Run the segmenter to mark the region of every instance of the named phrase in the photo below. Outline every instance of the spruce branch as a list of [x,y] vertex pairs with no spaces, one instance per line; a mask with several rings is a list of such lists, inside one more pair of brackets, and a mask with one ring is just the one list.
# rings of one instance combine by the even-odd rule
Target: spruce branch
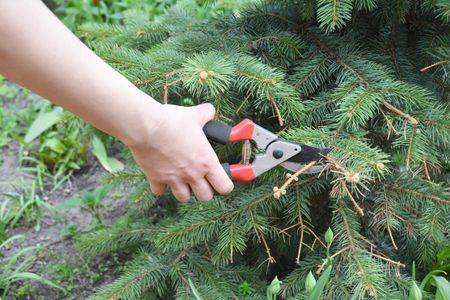
[[449,124],[445,124],[437,122],[438,121],[428,119],[424,119],[423,121],[425,124],[441,128],[448,130],[450,130],[450,126]]
[[[274,263],[275,263],[275,258],[272,256],[271,251],[264,237],[264,233],[260,232],[259,226],[255,221],[252,210],[249,210],[250,217],[252,222],[253,226],[252,226],[258,239],[258,241],[263,243],[267,256],[266,262],[267,260],[269,264]],[[261,265],[266,261],[264,261],[259,265]]]
[[375,195],[378,197],[374,197],[374,201],[379,205],[375,210],[374,214],[371,221],[374,226],[380,231],[384,227],[387,231],[392,244],[395,250],[398,250],[398,247],[393,236],[392,227],[397,230],[399,226],[397,219],[401,219],[394,211],[393,204],[390,200],[384,188],[383,190]]
[[[284,268],[283,297],[294,300],[306,298],[303,292],[306,274],[322,264],[321,242],[312,224],[330,219],[329,210],[317,211],[331,199],[334,203],[331,222],[335,235],[333,272],[324,297],[331,299],[361,298],[404,299],[403,279],[409,272],[402,267],[414,259],[424,266],[431,265],[437,250],[448,242],[448,219],[450,203],[445,170],[450,137],[448,109],[448,21],[430,0],[428,12],[420,5],[408,5],[408,1],[347,0],[287,1],[265,0],[241,12],[197,21],[194,16],[197,1],[180,2],[151,24],[147,17],[128,16],[124,26],[86,26],[86,37],[97,53],[140,88],[169,102],[169,96],[209,99],[216,105],[218,117],[231,123],[241,116],[253,118],[274,131],[283,126],[280,136],[285,139],[334,149],[326,158],[331,170],[326,176],[312,176],[288,183],[283,189],[293,189],[280,201],[274,201],[272,187],[282,172],[275,169],[245,188],[238,185],[234,194],[205,203],[195,202],[167,210],[162,218],[147,220],[145,214],[139,211],[143,201],[131,203],[137,212],[129,222],[88,235],[85,240],[91,244],[86,252],[99,254],[141,247],[154,254],[158,262],[146,256],[140,261],[135,261],[106,294],[97,293],[102,300],[119,290],[121,299],[164,298],[191,299],[192,295],[187,278],[191,278],[204,299],[257,299],[266,286],[259,266],[277,261],[276,270]],[[138,171],[120,175],[113,180],[138,187],[129,200],[148,199],[148,189],[144,189],[145,176]],[[253,295],[245,296],[233,292],[245,279],[257,290]],[[217,146],[218,154],[223,158],[237,155],[239,148]],[[141,274],[158,263],[165,267],[140,279]],[[296,268],[287,267],[285,257],[295,257]],[[251,153],[245,144],[242,163],[247,163]],[[416,67],[418,62],[426,66],[419,71]],[[391,268],[398,277],[391,276]],[[167,76],[177,70],[181,72]]]
[[[337,64],[341,65],[344,69],[348,70],[351,74],[355,75],[358,80],[365,86],[369,88],[371,87],[370,83],[356,70],[340,59],[338,55],[333,52],[328,46],[321,42],[319,38],[309,31],[306,31],[309,36],[312,36],[313,41],[318,44],[319,47],[329,54],[331,58],[335,60]],[[381,103],[389,109],[399,115],[405,118],[409,121],[414,125],[418,123],[416,119],[405,113],[391,104],[385,99],[381,98]]]
[[412,196],[416,196],[423,199],[430,200],[434,202],[439,203],[446,205],[450,205],[450,200],[445,199],[435,195],[425,192],[423,192],[404,187],[397,184],[393,184],[389,183],[385,185],[388,189],[402,193]]
[[374,292],[375,290],[374,286],[370,281],[359,257],[360,248],[355,239],[355,237],[353,237],[354,231],[350,225],[346,215],[344,206],[341,207],[337,209],[336,213],[338,214],[343,225],[344,232],[346,236],[348,243],[347,242],[348,251],[350,252],[349,259],[354,261],[356,263],[358,270],[358,274],[362,280],[364,284],[364,291]]

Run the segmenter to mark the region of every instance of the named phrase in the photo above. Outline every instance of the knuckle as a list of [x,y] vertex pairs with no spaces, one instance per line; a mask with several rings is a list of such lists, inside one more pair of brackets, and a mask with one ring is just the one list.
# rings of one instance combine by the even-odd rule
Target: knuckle
[[196,181],[199,177],[199,173],[197,169],[195,168],[190,167],[184,170],[184,175],[183,177],[188,181]]
[[199,159],[198,164],[199,169],[202,169],[200,170],[205,171],[209,169],[211,164],[211,159],[208,157],[201,157],[203,158]]
[[165,179],[164,181],[171,186],[173,191],[176,191],[176,188],[175,188],[179,182],[178,177],[174,176],[170,176],[166,178]]

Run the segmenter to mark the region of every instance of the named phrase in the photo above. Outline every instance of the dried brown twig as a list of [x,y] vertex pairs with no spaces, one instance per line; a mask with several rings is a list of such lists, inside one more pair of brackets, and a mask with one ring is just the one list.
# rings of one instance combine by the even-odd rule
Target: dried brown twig
[[287,187],[294,181],[298,181],[298,176],[305,172],[317,163],[317,161],[312,161],[296,172],[297,173],[291,174],[287,173],[287,178],[288,178],[285,182],[280,188],[276,187],[273,188],[274,196],[275,199],[280,199],[281,195],[285,195],[287,191]]

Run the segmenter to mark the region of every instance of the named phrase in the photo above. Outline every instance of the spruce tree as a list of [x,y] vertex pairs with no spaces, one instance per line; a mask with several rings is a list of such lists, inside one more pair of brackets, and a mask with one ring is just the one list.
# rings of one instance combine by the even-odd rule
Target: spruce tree
[[[256,3],[237,13],[218,15],[199,20],[193,16],[193,1],[182,1],[154,21],[137,12],[128,13],[123,25],[83,25],[79,34],[98,54],[144,91],[164,103],[187,105],[210,102],[217,108],[217,121],[232,125],[246,117],[290,140],[333,149],[326,157],[327,171],[317,175],[288,174],[281,168],[274,169],[251,184],[236,184],[234,193],[206,203],[194,200],[187,204],[180,204],[168,193],[159,198],[152,196],[144,176],[136,166],[110,178],[112,182],[135,187],[127,214],[111,227],[86,235],[77,245],[87,256],[105,255],[114,251],[124,252],[131,258],[128,268],[117,280],[100,290],[91,299],[196,299],[194,293],[205,299],[265,299],[266,288],[276,275],[282,281],[280,298],[285,299],[309,299],[304,282],[310,270],[316,277],[324,271],[326,247],[324,233],[330,226],[334,236],[329,253],[333,259],[332,271],[323,295],[324,299],[407,299],[411,276],[411,264],[415,260],[417,280],[433,266],[437,252],[450,243],[450,198],[449,194],[450,128],[449,94],[450,90],[450,3],[444,0],[334,0],[269,0]],[[236,162],[241,158],[242,144],[214,146],[222,162]]]

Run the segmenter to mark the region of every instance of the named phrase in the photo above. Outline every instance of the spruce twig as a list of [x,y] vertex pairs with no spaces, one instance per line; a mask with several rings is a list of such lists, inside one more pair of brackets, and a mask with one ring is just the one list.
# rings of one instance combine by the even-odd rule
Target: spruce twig
[[287,174],[288,179],[285,182],[280,188],[276,187],[272,188],[274,193],[273,195],[275,199],[279,199],[282,195],[286,194],[286,190],[289,185],[290,185],[292,181],[298,181],[298,176],[305,172],[317,163],[317,161],[312,161],[293,174]]
[[146,85],[151,83],[157,80],[156,79],[156,78],[152,79],[141,80],[133,82],[134,85],[138,87]]
[[446,60],[442,60],[437,62],[436,62],[432,64],[421,69],[420,70],[421,72],[425,72],[432,68],[433,68],[442,64],[448,63],[450,61]]
[[279,109],[275,100],[273,96],[268,92],[267,91],[267,96],[269,100],[270,100],[275,111],[278,119],[279,125],[282,126],[284,125],[284,120],[281,114],[280,109]]
[[382,100],[382,104],[388,108],[388,109],[401,116],[408,120],[412,125],[417,125],[418,123],[417,119],[408,114],[403,112],[385,100]]
[[372,256],[387,262],[391,264],[396,265],[398,267],[405,267],[405,264],[402,263],[398,261],[395,261],[386,257],[376,254],[372,252],[366,251],[368,254]]
[[431,179],[428,169],[426,161],[426,159],[424,159],[423,162],[424,171],[427,179],[430,181],[431,181]]
[[[348,246],[341,249],[332,255],[331,254],[330,258],[334,258],[339,255],[346,251],[350,250],[350,246]],[[325,266],[328,262],[328,260],[325,260],[320,266],[319,264],[318,270],[317,268],[316,274],[320,274]]]
[[409,143],[407,153],[406,159],[406,163],[405,167],[409,172],[410,168],[410,162],[412,153],[412,149],[414,141],[414,137],[416,133],[417,128],[414,123],[412,130]]
[[401,187],[401,186],[390,184],[386,184],[386,187],[392,189],[390,190],[395,190],[401,193],[405,193],[420,197],[431,200],[431,201],[440,203],[448,205],[450,205],[450,201],[445,199],[440,198],[434,195],[432,195],[414,190],[409,189]]
[[364,216],[364,212],[363,210],[358,204],[347,187],[347,186],[344,181],[340,181],[342,182],[342,186],[345,192],[346,192],[355,208],[357,212],[360,216]]

